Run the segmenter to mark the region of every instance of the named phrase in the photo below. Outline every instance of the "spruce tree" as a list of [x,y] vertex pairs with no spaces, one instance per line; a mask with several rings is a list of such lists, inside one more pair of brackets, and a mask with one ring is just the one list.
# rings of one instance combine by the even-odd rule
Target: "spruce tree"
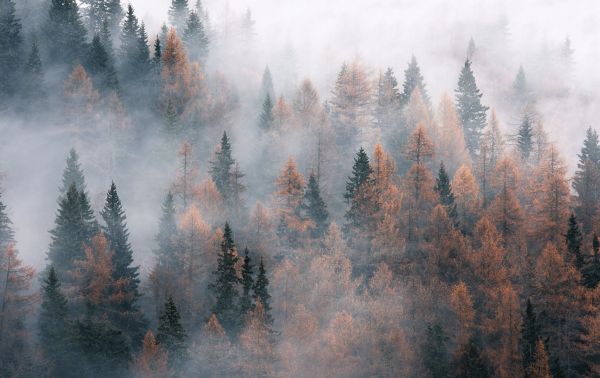
[[593,253],[591,261],[586,265],[582,275],[583,283],[586,287],[591,289],[595,289],[600,281],[600,241],[597,235],[595,233],[593,236],[592,245]]
[[263,306],[264,310],[264,319],[267,324],[271,324],[273,321],[272,317],[270,313],[271,309],[270,302],[271,297],[268,291],[269,281],[267,277],[263,259],[261,255],[257,277],[253,288],[254,292],[253,297],[255,301],[260,300]]
[[34,36],[32,40],[31,47],[25,66],[24,71],[23,84],[22,91],[26,98],[30,100],[37,98],[40,99],[43,95],[43,87],[44,81],[43,68],[38,45],[37,38]]
[[579,219],[581,220],[584,232],[589,234],[592,230],[597,216],[597,211],[600,200],[600,144],[598,134],[591,127],[588,128],[581,152],[578,156],[579,160],[577,165],[577,169],[573,177],[572,186],[576,194],[576,205],[575,210]]
[[275,94],[272,75],[270,70],[268,66],[266,66],[262,77],[261,84],[261,88],[259,94],[259,101],[264,101],[268,95],[272,103],[275,98]]
[[398,89],[398,83],[396,78],[392,69],[388,68],[385,73],[380,75],[377,87],[377,99],[374,114],[375,122],[381,130],[387,133],[391,132],[399,121],[400,109],[400,102],[401,96]]
[[159,224],[159,230],[156,239],[158,246],[158,248],[155,253],[157,255],[158,265],[168,268],[174,263],[177,245],[177,237],[178,231],[175,216],[174,197],[170,191],[166,196],[162,206],[162,213]]
[[301,207],[305,218],[310,220],[315,224],[311,231],[311,235],[313,238],[317,238],[323,235],[328,228],[329,222],[328,220],[329,214],[327,210],[327,206],[321,196],[319,185],[315,176],[314,173],[311,173],[305,192]]
[[149,50],[147,43],[147,37],[144,25],[140,25],[138,19],[135,14],[133,7],[129,4],[122,27],[121,34],[120,72],[124,81],[139,84],[139,81],[144,79],[149,70],[149,65],[150,61]]
[[519,128],[516,141],[518,150],[521,156],[521,160],[527,161],[530,157],[531,153],[533,149],[533,123],[529,112],[525,112],[523,119]]
[[567,232],[565,236],[567,247],[570,257],[574,263],[575,267],[580,271],[584,268],[584,260],[581,251],[582,240],[582,236],[577,219],[574,213],[571,214],[568,220],[568,225]]
[[527,301],[525,313],[523,316],[523,321],[521,327],[521,346],[522,360],[524,371],[528,373],[529,366],[534,362],[535,358],[536,345],[539,338],[539,328],[533,306],[529,298]]
[[447,377],[449,368],[447,345],[448,337],[444,334],[443,330],[439,324],[427,325],[426,338],[422,352],[423,360],[423,364],[428,372],[428,376],[434,378],[440,378]]
[[18,75],[22,57],[22,45],[21,24],[16,15],[15,4],[13,0],[0,0],[0,104],[18,89]]
[[366,153],[362,147],[361,147],[358,152],[356,157],[354,159],[354,164],[352,170],[352,176],[348,177],[348,180],[346,184],[346,190],[344,197],[347,203],[350,203],[354,196],[358,190],[364,183],[370,181],[373,170],[370,166],[369,159]]
[[465,140],[469,151],[473,157],[478,155],[481,136],[483,130],[486,125],[486,113],[489,108],[481,104],[481,98],[483,95],[477,87],[470,60],[467,59],[461,71],[456,91],[456,106],[464,131]]
[[51,0],[49,12],[49,16],[44,28],[45,46],[47,51],[48,61],[58,65],[65,65],[68,67],[73,67],[83,58],[86,48],[86,29],[80,17],[79,10],[76,0]]
[[176,369],[180,368],[187,359],[187,348],[186,343],[187,335],[181,323],[181,317],[171,295],[164,304],[164,308],[159,318],[158,330],[156,338],[157,344],[161,346],[168,354],[169,366]]
[[407,68],[404,72],[405,74],[405,79],[403,85],[403,90],[400,96],[400,101],[403,107],[409,103],[412,94],[415,89],[418,88],[420,92],[423,99],[428,106],[430,105],[430,100],[425,85],[423,76],[421,74],[420,68],[418,64],[415,56],[413,55],[409,64]]
[[189,11],[188,4],[188,0],[172,0],[171,5],[168,12],[169,16],[169,20],[172,26],[173,26],[180,31],[184,30]]
[[147,328],[147,323],[137,302],[140,296],[139,289],[139,266],[133,266],[133,252],[128,239],[129,235],[126,222],[126,216],[117,192],[116,186],[113,181],[107,195],[106,202],[100,214],[104,222],[102,228],[110,244],[113,267],[112,277],[115,282],[124,282],[123,286],[119,288],[124,297],[114,304],[112,311],[112,319],[115,325],[131,338],[134,346],[140,345]]
[[267,93],[264,98],[258,124],[259,128],[263,130],[268,130],[272,127],[274,122],[273,109],[273,103],[270,95]]
[[9,244],[15,243],[14,236],[14,232],[12,228],[12,223],[6,211],[6,205],[2,201],[2,192],[0,192],[0,264],[4,263],[3,262],[2,256],[4,256],[4,252]]
[[223,238],[221,242],[221,251],[218,256],[218,261],[217,270],[213,273],[216,277],[215,282],[208,287],[215,293],[216,300],[212,310],[217,317],[220,323],[227,331],[231,336],[236,332],[240,324],[238,304],[239,295],[237,287],[239,282],[236,271],[236,265],[239,259],[237,254],[233,237],[233,233],[228,223],[225,223]]
[[433,189],[438,193],[440,200],[440,204],[444,206],[446,210],[449,217],[455,222],[457,221],[458,215],[455,202],[455,198],[453,193],[451,183],[444,166],[443,161],[440,166],[436,180],[436,184]]
[[150,51],[148,41],[148,34],[147,34],[144,22],[143,21],[138,31],[138,35],[136,47],[136,55],[135,59],[136,65],[136,69],[139,71],[138,74],[140,78],[145,78],[148,73],[149,73],[151,60],[150,59]]
[[85,68],[92,79],[95,87],[104,92],[109,91],[118,91],[118,83],[117,74],[110,57],[107,51],[102,43],[99,35],[95,35],[90,46],[86,59]]
[[69,151],[69,155],[66,160],[66,166],[63,172],[62,180],[62,184],[59,190],[61,195],[65,195],[72,185],[75,185],[76,192],[86,192],[86,187],[85,182],[84,173],[79,162],[79,156],[74,148]]
[[243,291],[240,300],[240,313],[242,320],[246,317],[253,308],[252,294],[251,292],[253,288],[254,284],[253,273],[253,267],[249,253],[248,248],[245,248],[244,257],[241,274],[242,275],[241,282]]
[[48,276],[44,279],[42,287],[42,301],[38,324],[39,328],[40,345],[42,349],[44,356],[50,363],[52,376],[57,376],[68,371],[71,362],[69,358],[71,351],[69,350],[71,341],[70,326],[68,318],[67,300],[61,289],[61,285],[57,276],[54,268],[51,266],[48,272]]
[[513,83],[513,92],[517,100],[521,106],[525,105],[529,99],[528,87],[526,78],[524,70],[521,65]]
[[154,47],[152,62],[156,73],[160,72],[161,63],[162,59],[162,50],[160,38],[157,35],[155,40]]
[[233,168],[235,164],[235,160],[232,157],[232,151],[230,141],[225,131],[221,139],[219,150],[215,154],[215,160],[211,162],[210,174],[226,205],[230,204],[234,196],[234,183],[232,182],[233,174]]
[[208,54],[209,41],[204,29],[204,26],[197,12],[192,11],[187,21],[185,30],[183,33],[183,41],[185,44],[189,55],[192,60],[204,62]]

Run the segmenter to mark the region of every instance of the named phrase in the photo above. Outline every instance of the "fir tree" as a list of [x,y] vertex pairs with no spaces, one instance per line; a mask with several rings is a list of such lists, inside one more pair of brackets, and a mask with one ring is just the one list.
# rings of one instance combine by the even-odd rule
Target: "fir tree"
[[533,123],[529,112],[525,112],[524,116],[518,131],[517,138],[517,147],[522,159],[526,162],[530,157],[531,153],[533,149]]
[[45,45],[48,57],[48,61],[58,65],[63,64],[69,67],[73,67],[78,61],[82,59],[86,49],[86,29],[80,17],[79,10],[76,0],[51,0],[49,12],[49,17],[44,28]]
[[588,128],[581,152],[578,156],[579,158],[576,171],[572,182],[572,186],[576,193],[576,207],[575,209],[579,219],[581,220],[584,232],[589,233],[592,229],[597,216],[598,205],[600,202],[600,144],[598,136],[595,130]]
[[521,346],[522,360],[524,371],[528,372],[530,366],[534,361],[537,341],[539,340],[539,328],[533,306],[529,298],[527,301],[525,314],[523,316],[523,321],[521,327]]
[[455,202],[455,198],[453,193],[451,183],[444,166],[443,161],[440,166],[436,180],[436,184],[433,189],[438,193],[440,200],[440,204],[444,206],[446,210],[449,217],[456,222],[458,216]]
[[269,281],[266,275],[266,271],[264,265],[264,261],[261,255],[257,277],[253,289],[254,292],[253,297],[255,301],[260,300],[264,310],[264,319],[267,324],[271,324],[273,320],[270,314],[271,309],[270,304],[270,299],[271,297],[268,291]]
[[263,130],[268,130],[272,127],[274,122],[273,111],[273,103],[270,95],[267,93],[264,98],[262,106],[262,110],[260,114],[258,123],[259,127]]
[[157,343],[168,352],[169,366],[176,369],[180,368],[187,359],[187,348],[186,343],[187,335],[181,323],[181,317],[171,295],[169,297],[159,318],[158,330],[156,338]]
[[314,223],[314,227],[312,228],[311,235],[313,238],[317,238],[323,235],[328,228],[329,224],[328,220],[329,216],[326,203],[324,201],[321,196],[319,185],[315,176],[314,173],[311,173],[308,184],[306,188],[301,208],[303,210],[305,218],[309,219]]
[[241,274],[242,275],[241,282],[243,291],[240,300],[240,313],[242,320],[246,317],[253,308],[252,297],[252,290],[254,285],[253,272],[253,266],[251,262],[251,258],[249,256],[249,252],[247,248],[245,248],[244,257]]
[[565,236],[567,247],[567,249],[570,254],[570,258],[573,259],[575,267],[580,271],[584,268],[584,261],[583,256],[581,252],[582,236],[577,219],[574,213],[571,214],[568,220],[568,225],[567,232]]
[[171,5],[168,12],[169,16],[169,20],[172,26],[179,30],[184,30],[189,11],[188,4],[188,0],[172,0]]
[[228,223],[225,223],[223,238],[221,242],[221,251],[218,256],[218,264],[217,269],[214,273],[216,277],[215,282],[208,287],[214,292],[217,301],[213,307],[212,311],[217,317],[220,323],[227,331],[231,336],[238,329],[239,325],[239,308],[238,310],[239,296],[237,286],[239,282],[236,271],[236,265],[239,259],[235,246],[233,238],[233,233]]
[[239,181],[243,176],[236,164],[235,160],[232,156],[232,150],[229,138],[224,131],[218,150],[215,153],[215,159],[211,162],[210,174],[226,205],[230,209],[239,207],[241,200],[240,195],[245,188]]
[[129,3],[122,28],[121,35],[121,72],[123,80],[129,82],[137,82],[145,77],[149,69],[149,49],[147,43],[147,38],[144,25],[140,26],[133,8]]
[[597,235],[595,233],[593,236],[592,245],[593,253],[591,261],[587,264],[584,270],[582,275],[583,283],[588,288],[592,289],[596,288],[600,280],[600,241]]
[[162,59],[162,50],[160,38],[159,38],[157,34],[154,45],[154,50],[153,57],[152,61],[154,66],[157,73],[160,72],[160,68]]
[[126,222],[126,216],[117,192],[116,186],[113,181],[107,195],[106,202],[103,209],[100,213],[104,223],[102,228],[110,244],[113,268],[112,277],[115,282],[122,282],[123,286],[119,288],[123,299],[114,305],[112,319],[115,325],[131,338],[135,346],[140,344],[146,331],[147,324],[137,302],[140,296],[139,289],[139,266],[133,266],[133,252],[128,239],[129,235]]
[[488,107],[482,105],[480,100],[483,95],[477,87],[472,69],[470,60],[467,59],[461,71],[456,92],[457,109],[463,126],[465,139],[468,149],[472,156],[476,156],[479,151],[479,146],[482,132],[486,124],[486,114]]
[[34,36],[32,40],[31,48],[28,56],[24,70],[23,85],[22,91],[26,97],[30,99],[39,98],[43,96],[43,89],[44,79],[42,63],[38,45],[37,38]]
[[159,230],[156,239],[158,246],[156,252],[158,264],[167,268],[172,265],[175,258],[177,244],[176,243],[178,231],[175,216],[174,197],[170,191],[166,196],[162,206],[162,213],[159,224]]
[[428,376],[434,378],[442,378],[448,376],[448,370],[449,366],[448,361],[448,356],[447,345],[448,337],[444,334],[443,330],[439,324],[427,325],[426,338],[422,351],[423,359],[423,364],[428,372]]
[[402,107],[408,104],[413,93],[416,88],[418,88],[425,103],[430,107],[430,101],[425,85],[424,80],[415,56],[413,55],[409,64],[406,70],[404,71],[405,75],[405,79],[403,85],[403,90],[400,96]]
[[15,92],[18,88],[18,74],[22,56],[22,45],[21,24],[16,15],[15,4],[13,0],[0,0],[0,102]]
[[86,192],[86,187],[85,182],[84,173],[79,162],[79,156],[75,149],[71,149],[68,156],[66,160],[66,166],[63,172],[62,180],[62,184],[59,190],[61,195],[65,195],[72,185],[75,185],[76,192]]
[[85,69],[91,77],[94,83],[94,87],[99,89],[102,91],[118,91],[118,83],[117,74],[110,57],[100,39],[100,35],[95,35],[89,49],[86,60]]
[[352,170],[352,176],[349,177],[346,186],[346,191],[344,197],[347,203],[351,203],[350,202],[358,190],[364,183],[369,181],[372,173],[372,169],[370,166],[369,159],[366,153],[362,147],[361,147],[358,152],[356,157],[354,159],[354,164]]
[[186,46],[189,55],[192,60],[204,61],[208,55],[209,41],[205,31],[204,26],[197,12],[196,11],[192,11],[187,21],[186,27],[182,39]]
[[68,371],[71,361],[69,359],[71,337],[68,319],[67,299],[62,292],[60,283],[53,267],[50,267],[47,277],[44,279],[42,287],[42,301],[39,319],[39,331],[40,343],[45,357],[50,363],[53,376],[57,376]]

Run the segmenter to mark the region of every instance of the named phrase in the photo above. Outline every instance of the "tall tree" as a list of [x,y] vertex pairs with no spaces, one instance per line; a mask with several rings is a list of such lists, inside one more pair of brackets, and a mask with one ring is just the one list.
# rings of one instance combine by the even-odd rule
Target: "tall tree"
[[580,153],[576,171],[572,181],[572,186],[576,193],[576,212],[578,217],[582,223],[584,232],[588,233],[592,230],[594,222],[598,212],[598,205],[600,202],[600,144],[597,132],[590,127],[586,132],[586,136]]
[[540,338],[539,333],[539,327],[537,323],[536,315],[530,299],[528,298],[526,305],[526,308],[521,327],[521,349],[523,366],[526,376],[528,376],[529,368],[534,362],[537,342]]
[[86,190],[85,180],[84,173],[81,167],[79,160],[79,156],[75,149],[72,148],[69,152],[69,155],[66,160],[66,166],[63,172],[62,179],[62,184],[59,189],[60,195],[65,195],[69,190],[72,185],[74,185],[77,192],[85,192]]
[[581,251],[582,241],[582,236],[577,219],[574,213],[571,213],[568,220],[568,225],[566,234],[565,239],[567,247],[567,251],[569,252],[569,260],[573,262],[575,266],[580,272],[583,270],[585,261]]
[[144,25],[140,25],[138,19],[135,14],[134,9],[129,3],[122,27],[120,39],[121,40],[120,57],[120,71],[123,82],[140,84],[139,81],[144,79],[150,68],[150,60],[147,36]]
[[211,162],[210,174],[222,197],[224,202],[229,209],[239,209],[241,202],[240,194],[244,191],[245,187],[241,183],[239,179],[244,175],[240,172],[235,160],[232,156],[232,150],[229,137],[224,131],[220,144],[215,153],[215,158]]
[[458,356],[458,361],[456,362],[457,370],[455,377],[460,378],[487,378],[492,376],[489,371],[490,369],[487,362],[481,354],[477,345],[474,339],[470,339],[466,344],[462,346]]
[[427,325],[425,344],[423,346],[423,363],[428,373],[428,376],[434,378],[443,378],[448,376],[449,365],[448,360],[448,353],[446,345],[448,338],[439,324]]
[[22,56],[22,45],[21,24],[16,15],[15,4],[13,0],[0,0],[0,32],[0,104],[8,99],[18,88],[18,74]]
[[0,191],[0,263],[2,263],[3,259],[2,257],[7,247],[15,242],[14,237],[14,232],[12,226],[12,222],[8,215],[6,211],[6,205],[2,201],[2,194]]
[[344,195],[345,200],[349,203],[352,199],[359,188],[365,183],[369,180],[373,172],[370,164],[369,159],[367,154],[361,146],[354,160],[354,164],[352,170],[352,175],[348,179],[346,185],[346,191]]
[[481,97],[483,96],[476,84],[475,78],[471,66],[471,62],[468,58],[465,62],[460,74],[456,94],[457,109],[463,126],[465,138],[469,151],[473,157],[477,156],[479,152],[481,135],[486,123],[486,113],[489,108],[481,104]]
[[455,198],[452,189],[451,183],[447,173],[446,172],[443,162],[442,162],[436,179],[436,183],[434,189],[439,195],[440,202],[446,209],[448,215],[455,223],[458,219],[457,208],[455,202]]
[[263,101],[269,96],[271,103],[276,99],[274,88],[273,80],[271,72],[269,66],[266,66],[262,76],[260,92],[259,93],[259,101]]
[[110,57],[107,51],[101,41],[100,36],[96,34],[93,39],[86,58],[85,67],[93,81],[95,87],[97,88],[102,92],[118,90],[118,83],[117,74]]
[[303,202],[301,206],[305,217],[309,218],[313,223],[311,234],[313,238],[317,238],[323,235],[329,226],[329,220],[328,222],[329,215],[326,204],[322,198],[318,181],[313,173],[309,177],[309,181],[305,190]]
[[398,83],[396,78],[392,69],[388,68],[384,74],[380,73],[377,88],[377,96],[374,115],[375,124],[385,133],[389,133],[391,128],[397,125],[399,121],[400,109],[400,94],[398,88]]
[[37,38],[34,36],[31,43],[31,48],[24,68],[23,85],[22,91],[25,96],[35,103],[35,99],[41,99],[44,95],[44,74]]
[[262,104],[262,108],[261,112],[259,116],[258,124],[259,128],[266,131],[270,130],[273,125],[275,121],[273,113],[274,106],[273,101],[269,94],[264,96],[264,100]]
[[597,235],[593,234],[592,245],[593,254],[591,260],[586,265],[582,275],[583,277],[583,284],[587,287],[592,289],[596,288],[600,280],[600,241]]
[[261,255],[258,272],[253,288],[253,298],[262,305],[262,309],[264,312],[263,319],[267,324],[271,324],[273,320],[270,313],[271,309],[270,302],[271,296],[268,289],[269,284],[269,280],[267,277],[263,259]]
[[188,357],[186,341],[187,335],[181,323],[181,317],[171,295],[166,302],[159,318],[158,330],[156,338],[157,344],[163,348],[168,354],[168,362],[170,367],[176,369],[180,369]]
[[413,54],[406,70],[404,71],[405,77],[403,85],[403,90],[400,96],[402,106],[407,105],[410,100],[411,96],[415,89],[419,90],[424,101],[428,105],[430,105],[430,100],[425,86],[424,79],[421,73],[420,68],[417,61],[415,56]]
[[249,253],[248,249],[246,247],[244,251],[244,256],[241,274],[242,293],[240,299],[240,314],[243,320],[249,313],[253,307],[252,296],[251,292],[254,285],[253,272],[253,267]]
[[526,111],[524,115],[517,134],[516,140],[517,144],[517,148],[523,161],[528,161],[532,152],[533,148],[533,121],[530,112]]
[[86,30],[79,13],[79,8],[76,0],[51,0],[49,11],[49,16],[44,26],[44,44],[48,58],[48,62],[58,65],[63,64],[70,68],[74,66],[84,56],[86,45]]
[[188,19],[189,9],[188,4],[188,0],[172,0],[171,5],[168,12],[169,16],[169,20],[172,26],[181,31],[183,31],[186,25],[186,20]]
[[192,60],[203,62],[206,60],[209,50],[209,41],[203,24],[199,15],[196,11],[192,11],[188,17],[185,30],[182,39],[186,46],[189,55]]

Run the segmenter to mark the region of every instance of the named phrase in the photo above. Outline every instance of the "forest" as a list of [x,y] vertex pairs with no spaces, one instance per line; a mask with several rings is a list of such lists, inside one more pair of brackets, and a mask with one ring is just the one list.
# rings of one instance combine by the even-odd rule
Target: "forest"
[[[586,75],[591,53],[578,55],[570,37],[550,38],[524,58],[509,46],[529,38],[510,30],[511,18],[489,16],[471,30],[460,21],[449,45],[423,38],[416,54],[401,45],[401,58],[382,65],[360,52],[341,56],[297,43],[284,31],[261,27],[259,21],[275,17],[275,11],[256,18],[253,9],[209,0],[165,0],[167,14],[137,12],[135,5],[116,0],[0,0],[0,377],[336,377],[529,378],[600,377],[600,139],[594,125],[598,85],[581,83],[574,72]],[[321,37],[344,44],[356,35],[347,29]],[[282,34],[279,46],[264,41],[264,30]],[[417,53],[429,49],[438,53],[423,66]],[[391,12],[402,5],[381,1]]]

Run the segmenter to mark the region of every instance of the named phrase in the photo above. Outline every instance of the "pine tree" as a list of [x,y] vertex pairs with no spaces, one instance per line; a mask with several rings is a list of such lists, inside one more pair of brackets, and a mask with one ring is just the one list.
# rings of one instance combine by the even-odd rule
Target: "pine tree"
[[72,185],[75,185],[76,192],[86,192],[86,189],[84,173],[79,162],[79,156],[75,149],[71,149],[68,156],[66,160],[66,166],[63,172],[62,180],[62,184],[59,190],[61,196],[65,195]]
[[404,71],[405,75],[405,79],[403,85],[403,90],[400,96],[402,106],[404,106],[408,104],[414,90],[418,88],[424,101],[429,107],[430,101],[425,85],[424,80],[415,56],[413,55],[409,64],[406,70]]
[[171,3],[168,14],[169,14],[169,20],[172,26],[181,31],[184,30],[188,16],[189,11],[188,6],[188,0],[172,0]]
[[117,74],[109,55],[102,43],[98,34],[96,34],[93,39],[88,52],[85,65],[86,70],[90,75],[96,88],[98,88],[101,92],[112,91],[118,91],[118,83]]
[[43,97],[44,93],[43,89],[44,83],[44,79],[43,68],[38,45],[37,39],[34,35],[32,39],[31,47],[24,70],[23,85],[22,91],[26,98],[31,100]]
[[169,366],[176,369],[180,368],[187,359],[188,356],[186,343],[187,335],[181,323],[181,317],[171,295],[165,303],[164,308],[159,318],[158,330],[156,338],[157,343],[168,353]]
[[87,5],[86,12],[88,28],[92,33],[99,33],[105,24],[112,30],[116,30],[120,23],[122,16],[123,10],[120,3],[120,0],[82,0],[81,2]]
[[347,203],[349,203],[359,189],[364,183],[368,183],[373,172],[370,166],[369,159],[366,153],[361,146],[354,160],[354,164],[352,170],[352,176],[348,177],[346,185],[346,190],[344,197]]
[[155,72],[159,73],[162,59],[162,51],[161,42],[159,37],[157,34],[154,45],[154,49],[152,61],[155,69]]
[[253,266],[251,262],[251,258],[249,256],[249,252],[247,248],[245,248],[244,257],[241,274],[241,282],[243,290],[242,294],[240,298],[240,315],[243,320],[246,317],[252,309],[253,305],[251,291],[254,285],[253,272]]
[[305,217],[311,220],[314,224],[311,232],[312,238],[318,238],[322,236],[328,228],[329,224],[329,214],[327,210],[327,206],[321,196],[319,185],[315,176],[313,173],[310,174],[308,184],[305,190],[303,202],[301,206]]
[[477,87],[472,69],[470,60],[467,59],[461,71],[456,92],[457,109],[463,126],[465,138],[469,151],[473,157],[477,156],[479,152],[481,135],[486,123],[486,113],[489,108],[482,105],[480,100],[483,95]]
[[197,11],[192,11],[189,16],[182,39],[186,46],[189,55],[192,60],[204,62],[208,54],[209,42],[208,38],[205,32],[204,26]]
[[112,277],[114,281],[123,283],[119,289],[123,299],[114,305],[112,319],[115,325],[132,339],[133,344],[137,346],[141,343],[147,327],[147,323],[137,302],[140,296],[139,289],[139,266],[133,266],[133,252],[129,240],[129,233],[126,222],[126,216],[117,192],[116,186],[113,181],[107,194],[105,206],[100,214],[104,222],[102,228],[109,242],[112,253],[112,260],[113,268]]
[[83,57],[86,47],[86,29],[80,17],[79,10],[76,0],[51,0],[49,12],[49,17],[44,27],[44,32],[46,52],[48,56],[48,61],[57,66],[63,64],[70,68],[74,66]]
[[236,265],[239,259],[233,238],[233,233],[228,223],[225,223],[223,238],[221,242],[221,251],[218,256],[218,264],[217,269],[214,273],[216,277],[215,282],[208,287],[214,292],[217,301],[213,307],[212,311],[217,317],[221,325],[227,330],[228,334],[233,335],[239,327],[239,308],[238,310],[239,296],[237,286],[239,282],[236,271]]
[[579,158],[576,171],[572,182],[572,186],[576,193],[576,212],[579,219],[581,220],[584,232],[588,233],[591,232],[597,213],[598,205],[600,202],[600,144],[598,134],[591,127],[588,128],[581,152],[578,156]]
[[261,84],[261,88],[259,94],[259,101],[263,101],[269,96],[271,102],[276,98],[274,88],[272,76],[271,72],[268,66],[266,66],[262,77]]
[[530,366],[534,361],[535,357],[536,345],[540,337],[539,334],[539,328],[533,306],[529,297],[526,304],[526,308],[521,327],[521,345],[522,361],[524,370],[527,374]]
[[129,4],[122,27],[120,39],[121,40],[120,59],[120,71],[123,82],[134,83],[138,84],[140,80],[144,80],[150,68],[150,56],[148,44],[148,38],[146,33],[144,23],[140,25],[138,19],[135,14],[133,7]]
[[22,45],[21,24],[16,15],[15,4],[13,0],[1,0],[0,3],[0,94],[0,103],[5,101],[11,95],[15,93],[18,88],[18,74],[22,56]]
[[150,71],[150,52],[148,40],[148,36],[144,22],[142,22],[139,29],[138,33],[136,54],[135,58],[136,64],[136,69],[139,71],[138,74],[143,80]]
[[428,376],[434,378],[440,378],[447,377],[449,368],[448,359],[448,353],[446,345],[448,340],[439,324],[429,325],[428,324],[426,332],[426,340],[423,346],[423,363],[428,373]]
[[232,151],[230,141],[225,131],[224,132],[218,149],[215,154],[215,160],[211,162],[211,176],[223,198],[226,201],[231,198],[233,191],[231,180],[232,171],[235,161],[232,157]]
[[581,250],[582,240],[582,236],[577,219],[574,213],[571,214],[568,220],[568,226],[567,231],[565,237],[566,241],[567,249],[570,255],[569,258],[573,261],[576,268],[581,272],[584,267],[584,259]]
[[438,194],[440,199],[440,203],[445,207],[448,215],[455,223],[458,217],[454,194],[453,194],[450,180],[446,172],[443,162],[442,161],[436,180],[436,184],[434,189]]
[[274,123],[273,108],[273,103],[271,98],[269,94],[267,94],[264,99],[262,106],[262,110],[259,116],[259,120],[258,124],[259,128],[266,131],[271,129]]
[[253,297],[255,301],[260,301],[263,307],[264,315],[264,319],[267,324],[272,324],[273,320],[270,313],[271,309],[270,302],[271,297],[268,291],[269,281],[267,277],[263,259],[261,255],[257,277],[253,287],[254,292]]
[[596,288],[600,280],[600,241],[597,235],[594,233],[592,243],[593,255],[591,260],[586,266],[582,274],[583,284],[587,287],[592,289]]
[[72,362],[69,358],[71,338],[70,331],[70,325],[68,321],[68,315],[67,300],[61,289],[61,285],[53,267],[51,266],[48,272],[48,276],[44,279],[42,287],[42,300],[41,309],[39,317],[39,335],[42,349],[45,357],[50,363],[52,375],[56,376],[67,372]]
[[158,245],[158,249],[155,252],[158,264],[168,268],[173,263],[175,256],[177,244],[176,242],[178,230],[175,218],[176,213],[174,203],[174,197],[170,191],[166,196],[161,208],[162,212],[159,224],[159,230],[156,239]]
[[517,145],[518,150],[523,161],[528,161],[529,158],[533,149],[533,125],[532,119],[530,113],[526,111],[524,115],[520,126],[518,132],[516,139]]

